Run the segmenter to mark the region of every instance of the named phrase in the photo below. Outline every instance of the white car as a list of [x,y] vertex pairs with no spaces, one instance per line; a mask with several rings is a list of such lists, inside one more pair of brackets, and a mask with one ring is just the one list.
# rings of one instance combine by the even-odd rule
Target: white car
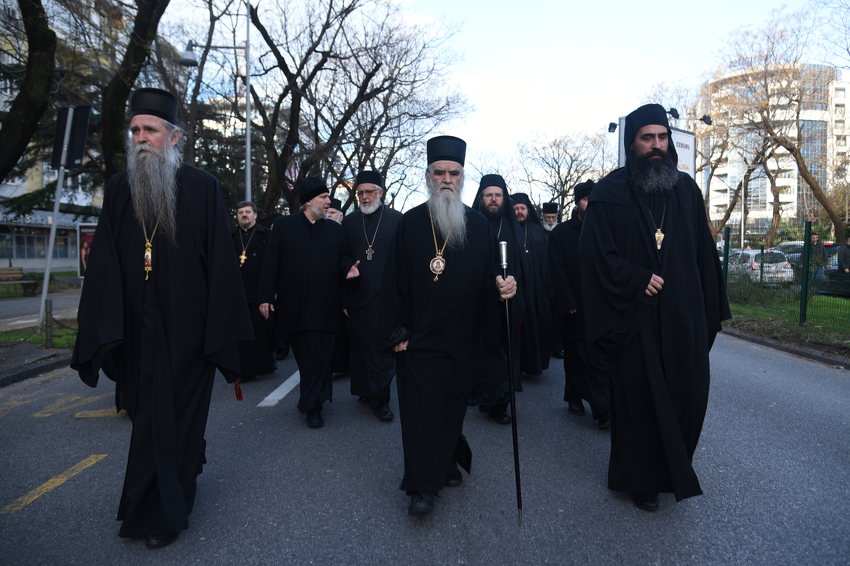
[[731,279],[738,280],[745,276],[755,283],[773,284],[790,283],[794,281],[794,272],[791,264],[783,252],[772,250],[766,250],[762,252],[758,250],[745,250],[730,256],[728,272]]

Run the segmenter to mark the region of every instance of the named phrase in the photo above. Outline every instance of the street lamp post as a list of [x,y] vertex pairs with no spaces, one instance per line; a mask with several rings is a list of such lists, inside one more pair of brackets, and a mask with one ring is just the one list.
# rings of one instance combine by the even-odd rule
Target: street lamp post
[[[246,0],[246,39],[245,48],[246,70],[245,80],[246,90],[246,100],[245,104],[246,112],[246,153],[245,176],[245,200],[251,202],[251,196],[251,97],[250,74],[250,3]],[[185,66],[198,66],[198,62],[193,50],[195,43],[190,40],[178,63]],[[239,50],[240,46],[216,46],[210,45],[208,49],[232,49]]]

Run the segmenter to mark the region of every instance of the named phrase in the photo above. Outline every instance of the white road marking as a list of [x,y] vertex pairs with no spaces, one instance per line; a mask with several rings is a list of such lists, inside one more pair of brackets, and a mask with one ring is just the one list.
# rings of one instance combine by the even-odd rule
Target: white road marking
[[285,381],[269,395],[264,400],[259,403],[258,407],[267,407],[274,406],[300,383],[300,372],[296,371],[292,376]]

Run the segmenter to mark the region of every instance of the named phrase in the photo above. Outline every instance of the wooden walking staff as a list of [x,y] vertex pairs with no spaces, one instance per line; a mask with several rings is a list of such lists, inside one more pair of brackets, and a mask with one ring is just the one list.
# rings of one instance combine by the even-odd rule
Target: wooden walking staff
[[[520,468],[518,450],[518,435],[516,413],[516,399],[513,378],[513,370],[511,350],[510,299],[505,299],[505,306],[507,330],[507,348],[508,376],[511,412],[511,420],[513,440],[513,449],[515,470],[516,492],[519,522],[522,527],[522,500],[521,491]],[[503,279],[507,280],[507,242],[501,240],[499,247]]]

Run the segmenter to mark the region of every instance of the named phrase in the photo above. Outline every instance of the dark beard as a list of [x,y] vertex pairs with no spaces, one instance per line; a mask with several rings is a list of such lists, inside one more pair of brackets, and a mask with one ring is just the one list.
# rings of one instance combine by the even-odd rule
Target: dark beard
[[148,238],[153,238],[153,230],[174,247],[177,243],[176,208],[177,194],[176,173],[181,162],[180,154],[175,147],[166,142],[161,150],[156,150],[151,144],[141,144],[134,146],[129,136],[126,150],[128,165],[128,178],[134,210],[140,227],[147,231]]
[[479,204],[479,211],[483,214],[489,219],[492,220],[499,219],[502,215],[502,207],[495,213],[491,213],[488,207],[483,204]]
[[[631,168],[629,176],[631,182],[647,194],[661,192],[673,189],[679,177],[677,165],[671,153],[655,149],[640,157],[631,154]],[[656,155],[662,155],[664,159],[660,162],[652,162],[649,158]]]

